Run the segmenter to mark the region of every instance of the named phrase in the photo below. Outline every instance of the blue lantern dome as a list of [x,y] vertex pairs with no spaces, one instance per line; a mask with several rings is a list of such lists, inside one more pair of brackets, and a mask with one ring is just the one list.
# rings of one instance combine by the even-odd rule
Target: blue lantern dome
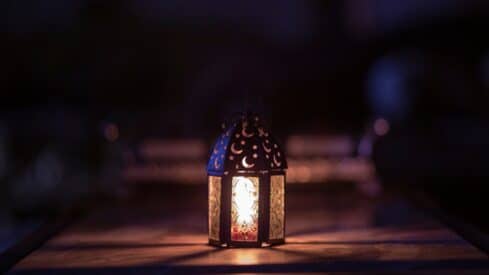
[[207,170],[209,174],[221,175],[231,171],[264,171],[283,170],[287,168],[286,158],[280,145],[263,124],[259,116],[251,114],[241,116],[235,120],[227,127],[223,125],[224,131],[218,138],[214,146],[207,166]]

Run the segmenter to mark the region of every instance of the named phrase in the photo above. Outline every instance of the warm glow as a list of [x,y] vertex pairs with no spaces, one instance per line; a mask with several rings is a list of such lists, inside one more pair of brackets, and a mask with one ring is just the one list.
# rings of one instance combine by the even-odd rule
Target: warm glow
[[257,241],[258,221],[258,178],[254,177],[233,177],[232,192],[232,239],[236,241]]
[[236,194],[234,199],[237,207],[237,219],[238,223],[242,224],[244,223],[248,224],[252,222],[253,209],[252,209],[254,202],[253,193],[256,193],[257,191],[252,182],[247,178],[243,177],[239,177],[234,191]]
[[270,216],[269,233],[269,237],[271,240],[284,238],[285,200],[285,188],[284,184],[285,178],[283,175],[275,175],[271,177],[271,181],[270,204]]
[[219,240],[220,220],[220,210],[221,204],[220,206],[221,188],[221,178],[214,176],[209,176],[209,206],[208,210],[209,216],[208,214],[209,230],[209,238],[215,240]]
[[241,265],[250,265],[259,263],[259,255],[257,250],[248,250],[244,249],[246,250],[237,250],[233,253],[231,262],[234,264]]

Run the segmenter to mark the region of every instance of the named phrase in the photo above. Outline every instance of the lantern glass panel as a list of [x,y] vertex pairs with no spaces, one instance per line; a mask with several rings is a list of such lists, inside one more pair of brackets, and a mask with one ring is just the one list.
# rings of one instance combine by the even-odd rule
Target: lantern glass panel
[[256,242],[258,239],[259,193],[259,177],[252,177],[238,176],[232,178],[231,218],[231,241],[250,242]]
[[221,177],[213,176],[209,176],[209,210],[208,216],[209,230],[209,238],[213,240],[219,241],[220,222],[221,202]]
[[284,175],[271,175],[270,196],[270,213],[269,238],[270,240],[283,239],[284,237],[284,232],[285,206],[284,195],[285,191],[284,186]]

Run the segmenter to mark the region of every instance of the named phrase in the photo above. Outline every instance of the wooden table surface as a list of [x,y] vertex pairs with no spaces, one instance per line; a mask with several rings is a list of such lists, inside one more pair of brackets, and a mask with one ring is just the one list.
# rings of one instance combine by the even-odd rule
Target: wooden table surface
[[207,245],[206,188],[202,186],[192,186],[184,187],[168,186],[138,193],[133,198],[96,208],[82,219],[72,224],[19,262],[10,272],[14,274],[19,273],[60,274],[109,274],[116,273],[147,274],[214,272],[218,273],[241,272],[311,272],[372,273],[431,274],[435,273],[452,274],[489,274],[489,261],[488,256],[464,240],[450,229],[418,211],[404,200],[393,196],[385,196],[379,199],[368,199],[352,191],[313,187],[303,188],[299,186],[287,189],[287,244],[268,248],[218,249]]

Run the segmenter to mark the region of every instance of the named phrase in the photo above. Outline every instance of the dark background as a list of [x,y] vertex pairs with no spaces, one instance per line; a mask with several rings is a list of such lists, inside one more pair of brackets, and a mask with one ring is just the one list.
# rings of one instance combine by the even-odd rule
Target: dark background
[[[485,186],[488,182],[489,144],[489,43],[487,39],[489,5],[484,0],[412,1],[365,0],[357,1],[220,1],[135,0],[113,1],[78,0],[69,1],[8,0],[0,3],[1,24],[0,29],[0,227],[5,247],[22,232],[18,224],[52,214],[78,203],[91,204],[107,197],[112,198],[127,195],[124,171],[129,163],[145,163],[144,158],[135,153],[146,139],[202,140],[208,147],[219,132],[220,123],[234,113],[248,110],[261,113],[279,138],[285,141],[290,135],[347,135],[360,144],[366,137],[374,149],[366,153],[356,149],[342,157],[366,157],[372,160],[379,180],[385,188],[405,192],[423,192],[444,210],[487,233]],[[389,132],[379,134],[374,125],[380,118]],[[171,187],[163,187],[162,192],[172,193]]]

